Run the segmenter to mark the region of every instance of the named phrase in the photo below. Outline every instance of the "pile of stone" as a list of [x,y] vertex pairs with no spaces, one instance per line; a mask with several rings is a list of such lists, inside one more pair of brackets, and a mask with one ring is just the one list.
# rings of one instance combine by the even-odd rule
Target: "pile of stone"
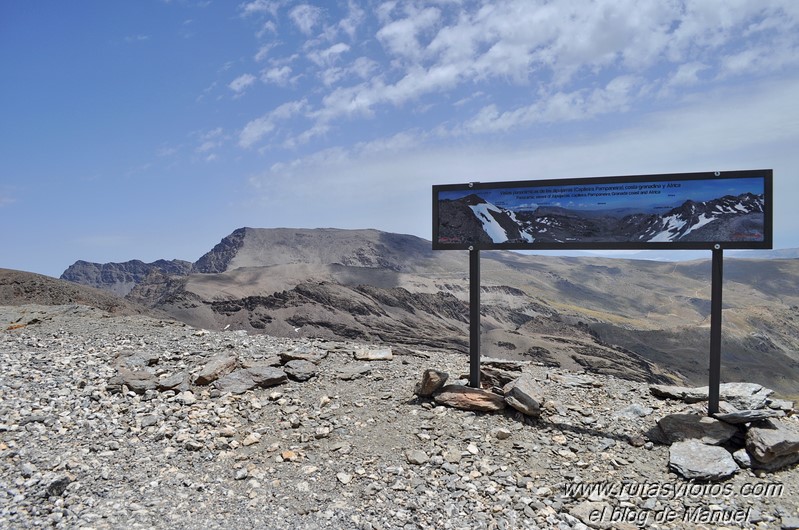
[[[779,419],[793,412],[793,403],[783,400],[770,398],[774,391],[753,383],[725,383],[720,386],[720,411],[712,416],[697,414],[671,414],[659,420],[656,426],[647,433],[650,439],[670,445],[669,467],[685,478],[710,481],[726,479],[741,468],[748,468],[771,471],[787,467],[799,462],[799,432]],[[653,385],[649,388],[653,395],[660,398],[680,400],[686,403],[698,403],[708,400],[708,387],[688,387]]]
[[464,410],[487,412],[501,411],[509,406],[527,416],[533,418],[539,417],[544,400],[544,391],[531,374],[521,372],[522,368],[529,363],[497,360],[487,360],[481,368],[481,380],[492,389],[476,388],[469,386],[463,377],[453,384],[446,384],[449,379],[448,373],[432,369],[425,370],[415,392],[417,396],[424,398],[433,398],[436,403]]

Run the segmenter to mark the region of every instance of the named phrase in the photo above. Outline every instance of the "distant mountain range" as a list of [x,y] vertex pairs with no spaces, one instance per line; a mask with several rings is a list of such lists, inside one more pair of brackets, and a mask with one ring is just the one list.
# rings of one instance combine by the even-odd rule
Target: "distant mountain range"
[[714,200],[699,202],[689,200],[679,206],[662,213],[635,213],[632,209],[581,210],[550,206],[540,206],[534,210],[514,211],[495,205],[474,194],[455,200],[444,200],[439,203],[441,224],[438,236],[442,242],[471,240],[476,233],[480,243],[513,243],[616,242],[733,241],[762,241],[764,231],[763,196],[746,193],[738,196],[725,196]]
[[[468,348],[468,259],[465,251],[432,251],[430,242],[416,237],[368,230],[239,228],[194,263],[158,261],[153,263],[99,264],[75,263],[63,276],[117,293],[127,289],[126,301],[156,310],[193,325],[213,329],[239,329],[274,335],[348,339],[467,352]],[[530,359],[547,364],[611,374],[638,380],[707,384],[710,298],[710,260],[673,263],[609,258],[536,256],[495,250],[482,256],[482,345],[485,355]],[[799,371],[799,259],[764,260],[725,259],[724,322],[722,381],[755,381],[787,394],[795,394]],[[696,220],[716,209],[721,215],[739,202],[727,202],[692,210]],[[468,218],[480,222],[467,203]],[[487,215],[495,215],[490,206],[483,207]]]

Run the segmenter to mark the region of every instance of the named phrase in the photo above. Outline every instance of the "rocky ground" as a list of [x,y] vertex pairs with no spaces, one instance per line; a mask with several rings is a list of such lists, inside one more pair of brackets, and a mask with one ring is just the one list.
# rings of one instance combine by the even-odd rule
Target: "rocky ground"
[[[0,527],[115,528],[559,528],[799,528],[799,471],[792,466],[773,472],[743,468],[723,482],[689,482],[668,469],[670,446],[652,442],[646,434],[661,418],[674,413],[705,412],[704,405],[653,397],[648,385],[605,376],[580,374],[533,364],[525,367],[547,393],[540,419],[529,418],[510,408],[494,413],[463,411],[413,394],[425,369],[446,370],[453,380],[468,372],[468,359],[463,355],[395,348],[390,360],[355,359],[368,345],[247,335],[243,332],[209,332],[178,323],[139,316],[113,316],[81,305],[0,307]],[[195,383],[214,359],[231,358],[251,376],[285,361],[287,356],[311,356],[313,367],[294,371],[287,381],[234,394],[221,385]],[[146,381],[135,390],[119,378],[124,371],[147,372],[173,389]],[[796,429],[796,415],[781,420]],[[709,513],[725,519],[708,522]]]

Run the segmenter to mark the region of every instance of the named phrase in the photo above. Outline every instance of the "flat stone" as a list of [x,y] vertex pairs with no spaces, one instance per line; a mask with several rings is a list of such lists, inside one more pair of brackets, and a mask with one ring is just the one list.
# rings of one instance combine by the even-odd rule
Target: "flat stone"
[[523,374],[509,383],[503,388],[505,402],[515,409],[530,417],[536,417],[540,416],[542,403],[545,402],[544,391],[530,374]]
[[718,481],[728,478],[737,472],[739,468],[732,456],[726,449],[717,446],[704,444],[696,439],[675,442],[670,448],[669,467],[683,477],[690,480]]
[[257,386],[264,388],[274,386],[285,383],[287,380],[287,374],[282,370],[270,365],[258,364],[245,369]]
[[388,361],[393,359],[393,354],[390,348],[367,348],[363,349],[359,349],[354,352],[354,356],[356,360],[371,361]]
[[160,391],[174,390],[179,391],[184,391],[189,389],[189,376],[188,372],[182,371],[169,376],[159,379],[157,383],[157,389]]
[[743,424],[774,417],[784,416],[784,412],[780,410],[766,409],[760,409],[756,410],[747,410],[724,413],[718,413],[713,415],[715,418],[727,423],[734,424]]
[[315,376],[318,370],[315,364],[309,361],[300,359],[296,359],[288,362],[284,365],[283,369],[289,378],[301,382],[306,381]]
[[160,359],[160,354],[153,352],[138,352],[122,356],[117,360],[118,366],[124,366],[132,370],[136,370],[157,364]]
[[481,362],[481,366],[490,366],[492,367],[510,371],[521,372],[523,368],[530,365],[531,361],[508,360],[489,357],[482,357]]
[[367,365],[361,365],[363,366],[347,367],[340,369],[337,373],[338,378],[342,380],[354,380],[367,375],[371,373],[372,368]]
[[237,369],[213,382],[213,386],[223,393],[229,392],[235,394],[241,394],[258,386],[247,369]]
[[428,455],[424,451],[420,450],[409,450],[405,452],[406,459],[410,464],[421,465],[427,463],[429,459]]
[[564,386],[585,387],[599,387],[603,385],[595,378],[586,374],[551,374],[550,379]]
[[123,384],[138,394],[143,394],[148,390],[155,390],[157,387],[157,380],[154,374],[145,370],[132,370],[121,366],[117,371],[117,375],[109,380],[109,386],[113,387],[117,387]]
[[328,356],[328,350],[321,350],[308,345],[302,345],[290,350],[280,353],[279,357],[284,364],[294,360],[300,360],[310,362],[316,364]]
[[449,373],[433,369],[428,369],[423,373],[421,381],[416,387],[415,394],[421,397],[430,397],[445,385],[449,377]]
[[505,402],[503,397],[486,390],[460,385],[448,385],[443,387],[439,393],[434,398],[437,403],[465,410],[490,412],[505,409]]
[[195,383],[199,385],[207,385],[227,374],[233,371],[237,363],[237,358],[229,354],[221,354],[213,357],[205,364],[195,378]]
[[770,409],[781,410],[788,412],[793,411],[794,407],[794,402],[786,400],[778,399],[771,399],[771,398],[767,400],[767,405]]
[[761,421],[750,426],[746,435],[746,449],[758,463],[767,464],[779,459],[779,463],[786,465],[787,462],[793,462],[795,457],[799,461],[799,432],[795,429],[776,419],[770,419]]
[[697,414],[670,414],[657,422],[668,443],[674,443],[680,441],[692,439],[697,440],[705,444],[719,445],[729,440],[738,432],[738,428],[710,417]]
[[[724,383],[719,386],[719,399],[730,403],[737,408],[743,410],[759,409],[765,407],[767,398],[774,391],[755,383],[737,382],[739,383]],[[656,397],[681,400],[687,403],[703,402],[708,400],[709,390],[708,386],[698,387],[687,387],[671,385],[650,385],[650,393]]]

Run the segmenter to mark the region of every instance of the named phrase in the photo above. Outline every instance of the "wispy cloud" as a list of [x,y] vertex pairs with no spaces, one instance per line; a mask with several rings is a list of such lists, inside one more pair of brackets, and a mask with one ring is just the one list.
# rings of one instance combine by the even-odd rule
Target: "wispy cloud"
[[233,91],[238,94],[240,94],[255,82],[257,78],[250,74],[246,73],[236,78],[227,85]]

